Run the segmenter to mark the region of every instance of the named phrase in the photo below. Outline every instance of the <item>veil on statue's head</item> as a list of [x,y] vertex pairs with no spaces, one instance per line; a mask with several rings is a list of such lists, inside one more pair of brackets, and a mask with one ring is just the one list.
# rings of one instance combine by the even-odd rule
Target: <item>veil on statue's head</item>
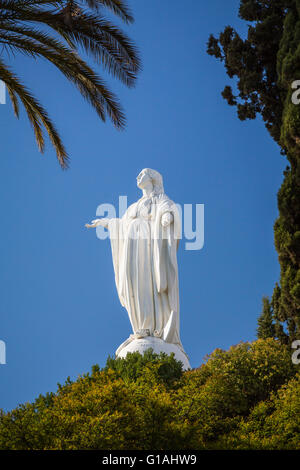
[[153,192],[155,195],[159,195],[164,194],[163,179],[161,174],[157,171],[149,168],[146,168],[142,170],[142,171],[147,173],[150,177],[152,181],[153,187]]

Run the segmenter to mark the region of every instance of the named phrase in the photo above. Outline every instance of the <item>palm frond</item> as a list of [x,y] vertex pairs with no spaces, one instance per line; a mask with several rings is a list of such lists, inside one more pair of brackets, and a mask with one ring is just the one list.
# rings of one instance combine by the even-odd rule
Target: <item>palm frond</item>
[[6,84],[6,87],[11,100],[15,116],[18,118],[19,118],[19,107],[18,98],[16,93],[13,88],[12,88]]
[[114,14],[118,16],[126,23],[133,23],[134,21],[131,11],[127,4],[122,0],[83,0],[83,2],[87,4],[92,10],[97,10],[102,6],[106,7],[111,10]]
[[44,138],[42,129],[42,125],[44,126],[55,149],[58,160],[63,168],[67,167],[68,156],[58,133],[50,119],[47,113],[37,100],[33,96],[20,82],[18,78],[9,70],[2,60],[0,60],[0,79],[6,84],[10,97],[13,96],[13,102],[18,114],[18,104],[16,107],[17,99],[17,95],[23,104],[30,122],[33,127],[38,147],[42,153],[44,150]]
[[[125,117],[118,99],[108,88],[104,80],[80,57],[80,51],[86,53],[111,74],[129,87],[134,86],[139,71],[141,67],[138,52],[134,44],[120,28],[114,25],[103,16],[104,8],[108,9],[127,23],[133,22],[133,16],[124,0],[0,0],[0,43],[7,52],[26,54],[34,58],[43,58],[55,65],[79,90],[82,95],[94,108],[101,119],[105,121],[107,115],[118,129],[124,128]],[[19,98],[24,106],[34,130],[39,149],[44,151],[44,142],[42,126],[46,129],[55,148],[61,165],[66,168],[67,155],[57,132],[46,112],[35,98],[6,65],[0,61],[0,78],[5,82],[16,116],[19,116]]]

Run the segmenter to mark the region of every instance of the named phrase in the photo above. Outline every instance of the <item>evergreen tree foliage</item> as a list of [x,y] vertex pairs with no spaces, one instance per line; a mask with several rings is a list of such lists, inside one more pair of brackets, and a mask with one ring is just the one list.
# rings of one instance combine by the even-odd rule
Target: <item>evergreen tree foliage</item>
[[275,337],[275,326],[273,322],[273,317],[272,308],[268,298],[264,296],[263,301],[263,307],[262,312],[258,320],[257,337],[263,339]]
[[248,37],[242,38],[231,26],[227,26],[217,39],[211,35],[208,42],[208,53],[223,62],[228,76],[236,79],[237,89],[235,94],[231,86],[226,85],[222,94],[230,106],[236,106],[239,120],[253,119],[260,114],[271,136],[280,147],[288,162],[282,185],[278,193],[278,202],[279,216],[274,225],[275,246],[278,253],[281,271],[280,285],[276,284],[272,299],[273,312],[277,337],[284,343],[289,342],[300,337],[300,106],[292,102],[293,82],[300,79],[300,0],[240,0],[239,17],[248,23]]

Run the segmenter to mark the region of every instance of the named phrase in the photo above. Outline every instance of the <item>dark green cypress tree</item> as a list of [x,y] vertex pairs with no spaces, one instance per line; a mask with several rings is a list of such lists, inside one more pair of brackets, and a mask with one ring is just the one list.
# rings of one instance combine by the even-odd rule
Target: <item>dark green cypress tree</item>
[[273,322],[273,316],[272,307],[268,297],[263,297],[263,306],[261,314],[258,319],[257,336],[260,339],[265,339],[275,337],[275,326]]
[[272,305],[276,336],[284,343],[300,338],[300,106],[292,102],[293,82],[300,79],[300,0],[240,0],[239,17],[248,23],[248,36],[243,40],[232,27],[227,26],[217,39],[211,35],[209,39],[207,52],[223,62],[229,77],[237,79],[237,93],[233,92],[232,87],[227,85],[222,93],[229,105],[236,106],[239,119],[243,120],[256,118],[257,113],[261,115],[270,134],[281,148],[281,153],[287,157],[288,166],[284,174],[284,180],[278,194],[278,202],[279,216],[274,225],[274,237],[280,265],[280,285],[276,284],[272,299]]

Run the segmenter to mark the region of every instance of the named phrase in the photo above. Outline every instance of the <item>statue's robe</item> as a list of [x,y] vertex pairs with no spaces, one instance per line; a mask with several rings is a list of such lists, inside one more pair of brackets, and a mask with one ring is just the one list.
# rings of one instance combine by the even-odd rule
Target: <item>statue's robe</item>
[[[169,343],[173,343],[182,349],[179,333],[179,299],[177,253],[178,244],[181,237],[181,222],[177,206],[165,194],[149,197],[145,196],[129,207],[121,219],[110,219],[108,225],[110,236],[115,278],[118,293],[121,304],[126,308],[134,333],[138,334],[140,330],[149,330],[150,335],[158,337]],[[167,213],[172,214],[172,223],[167,227],[162,226],[162,216]],[[117,349],[117,354],[135,337],[131,336]]]

